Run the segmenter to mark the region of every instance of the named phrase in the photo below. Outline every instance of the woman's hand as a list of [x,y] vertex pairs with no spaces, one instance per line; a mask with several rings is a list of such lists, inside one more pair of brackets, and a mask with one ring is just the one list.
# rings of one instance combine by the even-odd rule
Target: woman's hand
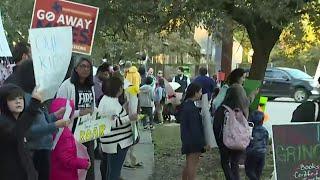
[[86,109],[81,109],[79,114],[81,115],[79,116],[83,116],[88,114],[93,113],[93,112],[92,108],[84,108]]
[[58,120],[55,122],[55,126],[58,128],[61,128],[66,127],[70,124],[70,120],[60,119],[62,120]]

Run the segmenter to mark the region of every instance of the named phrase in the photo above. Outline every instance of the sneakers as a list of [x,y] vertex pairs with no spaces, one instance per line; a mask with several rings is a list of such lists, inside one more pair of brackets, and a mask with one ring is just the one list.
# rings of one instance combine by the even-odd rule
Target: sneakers
[[131,169],[135,169],[135,166],[130,165],[128,164],[124,164],[123,167]]
[[128,164],[124,164],[123,167],[131,169],[139,168],[143,167],[143,163],[141,162],[138,163],[134,165]]

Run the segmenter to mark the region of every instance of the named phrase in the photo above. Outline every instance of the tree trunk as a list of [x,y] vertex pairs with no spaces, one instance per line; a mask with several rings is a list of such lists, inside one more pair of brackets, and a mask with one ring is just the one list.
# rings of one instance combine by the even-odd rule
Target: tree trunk
[[264,78],[266,68],[269,61],[269,58],[271,51],[278,40],[280,35],[282,31],[282,29],[275,28],[269,23],[264,22],[260,21],[255,21],[251,25],[246,27],[254,52],[252,59],[252,63],[249,75],[249,79],[259,80],[263,80]]
[[233,40],[233,33],[232,20],[226,20],[225,22],[224,29],[222,35],[222,43],[221,62],[221,69],[226,75],[226,77],[230,74],[231,70],[232,62],[232,58]]

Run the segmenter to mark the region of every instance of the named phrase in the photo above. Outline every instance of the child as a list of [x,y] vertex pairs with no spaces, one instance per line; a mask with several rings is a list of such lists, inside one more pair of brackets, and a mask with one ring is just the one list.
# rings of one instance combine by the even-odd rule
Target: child
[[159,123],[163,123],[163,107],[165,103],[166,99],[166,95],[165,84],[164,79],[160,78],[158,81],[158,85],[155,90],[155,100],[154,98],[156,108],[156,112],[157,118]]
[[143,123],[144,129],[153,129],[153,112],[154,100],[153,102],[154,97],[154,93],[152,85],[153,81],[153,78],[150,76],[148,76],[145,81],[145,85],[144,85],[141,87],[140,88],[139,98],[140,104],[142,110],[142,114],[146,115],[148,117],[149,121],[149,128],[148,126],[146,117],[143,118]]
[[181,132],[182,150],[182,154],[186,154],[186,165],[183,171],[182,180],[196,180],[196,173],[199,162],[200,155],[205,151],[205,141],[201,115],[200,114],[200,109],[196,107],[195,102],[201,99],[202,94],[202,90],[200,85],[192,83],[187,87],[186,95],[184,101],[182,105],[181,111],[179,116],[181,120],[180,130]]
[[252,134],[253,139],[251,141],[249,145],[246,150],[246,154],[245,169],[247,177],[251,180],[259,180],[261,176],[262,172],[265,162],[265,155],[266,155],[269,136],[268,132],[264,126],[263,128],[264,113],[259,111],[254,111],[251,115],[249,119],[250,121],[254,123],[254,126]]
[[[89,169],[91,165],[89,159],[78,158],[77,155],[76,141],[71,131],[68,127],[64,127],[61,135],[55,147],[51,153],[51,161],[50,180],[60,180],[64,179],[73,180],[78,180],[78,169]],[[50,108],[50,112],[53,113],[57,111],[61,108],[66,106],[67,99],[61,98],[56,98],[52,103]],[[69,101],[72,109],[71,118],[74,111],[74,101]],[[60,119],[63,117],[57,117]],[[53,137],[55,138],[56,133]]]
[[26,132],[30,127],[34,120],[34,115],[35,117],[37,113],[37,109],[41,106],[41,93],[35,90],[32,94],[32,99],[30,105],[25,110],[25,105],[24,94],[23,90],[19,87],[12,84],[5,84],[0,89],[0,142],[1,146],[0,151],[0,174],[1,180],[37,180],[37,174],[35,169],[31,158],[30,153],[25,147],[25,140]]

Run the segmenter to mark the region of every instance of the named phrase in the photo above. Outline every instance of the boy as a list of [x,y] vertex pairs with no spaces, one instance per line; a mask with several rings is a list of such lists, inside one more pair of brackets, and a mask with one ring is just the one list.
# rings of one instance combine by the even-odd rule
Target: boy
[[246,150],[246,154],[245,169],[247,177],[251,180],[259,180],[261,176],[262,172],[265,162],[265,156],[267,152],[267,148],[269,136],[268,132],[264,126],[263,128],[264,113],[259,111],[254,111],[251,115],[249,119],[253,124],[254,122],[254,127],[252,133],[252,137],[253,137],[249,145]]
[[149,76],[146,79],[145,85],[144,85],[141,87],[140,88],[139,98],[141,110],[142,110],[142,114],[148,116],[149,122],[149,126],[148,126],[146,118],[143,119],[143,123],[144,129],[153,129],[153,115],[154,97],[154,91],[152,86],[151,86],[153,82],[153,78]]

